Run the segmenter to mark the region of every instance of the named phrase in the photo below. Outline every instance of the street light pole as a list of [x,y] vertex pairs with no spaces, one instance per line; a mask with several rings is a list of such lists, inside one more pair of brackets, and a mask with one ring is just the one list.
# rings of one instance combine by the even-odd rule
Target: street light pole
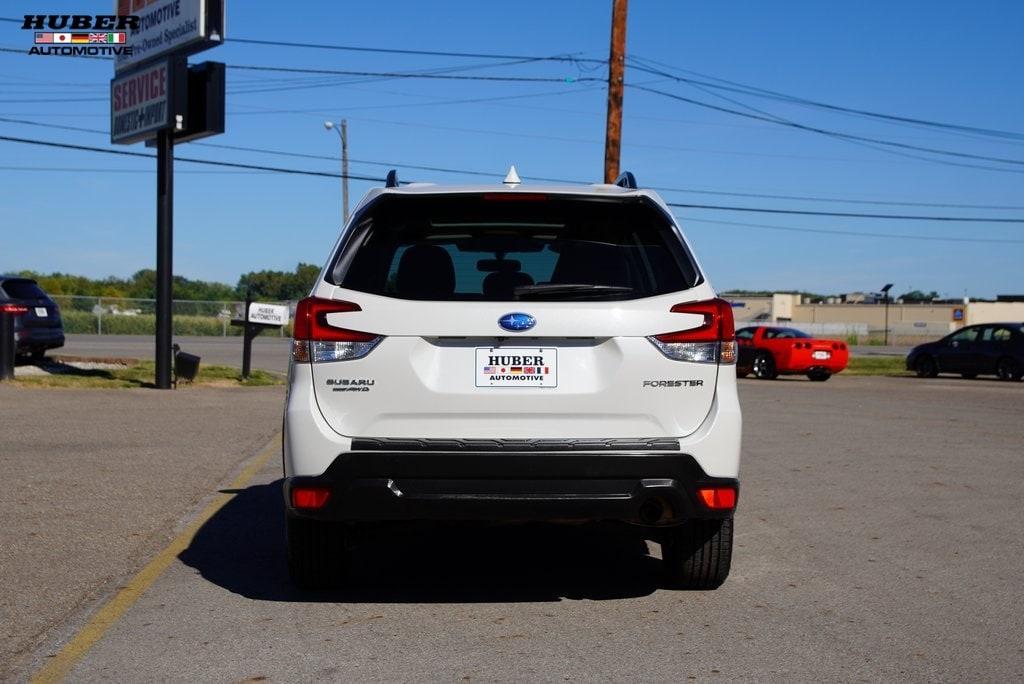
[[884,298],[885,316],[885,324],[883,344],[888,347],[889,317],[888,313],[889,305],[889,291],[894,285],[890,283],[885,285],[881,290]]
[[340,123],[340,131],[342,150],[342,186],[343,208],[343,222],[347,224],[349,217],[349,188],[348,175],[349,175],[348,162],[347,120],[342,119]]
[[325,121],[324,126],[326,130],[337,130],[341,141],[341,173],[343,216],[343,223],[347,224],[349,217],[348,163],[347,120],[343,119],[337,125],[330,121]]

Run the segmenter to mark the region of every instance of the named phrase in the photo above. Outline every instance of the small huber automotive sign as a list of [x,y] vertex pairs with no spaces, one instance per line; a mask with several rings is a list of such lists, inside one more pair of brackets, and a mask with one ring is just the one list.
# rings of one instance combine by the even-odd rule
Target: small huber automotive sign
[[168,59],[120,76],[111,80],[111,142],[124,144],[137,142],[155,136],[158,130],[168,128],[181,128],[184,122],[177,121],[176,116],[182,110],[176,106],[176,97],[180,97],[182,90],[179,83],[181,69],[175,69]]
[[252,323],[257,323],[270,326],[283,326],[287,325],[289,317],[289,310],[287,306],[269,304],[265,303],[252,302],[249,306],[248,313],[248,321]]

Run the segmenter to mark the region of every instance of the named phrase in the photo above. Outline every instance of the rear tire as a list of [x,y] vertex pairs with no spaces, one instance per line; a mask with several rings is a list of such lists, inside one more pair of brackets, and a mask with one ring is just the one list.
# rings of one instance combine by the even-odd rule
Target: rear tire
[[30,359],[33,364],[39,364],[44,360],[46,351],[45,349],[33,349],[30,356]]
[[725,581],[730,571],[733,541],[733,517],[717,520],[692,520],[679,527],[668,530],[661,544],[664,569],[668,586],[677,589],[705,590],[716,589]]
[[818,382],[822,382],[827,381],[831,376],[831,372],[823,370],[818,371],[809,372],[807,376],[811,381]]
[[778,377],[778,373],[774,358],[770,352],[762,351],[755,356],[753,363],[752,371],[755,377],[759,379],[774,379]]
[[938,374],[938,369],[934,360],[930,355],[924,355],[916,360],[914,366],[917,377],[922,378],[935,378]]
[[303,589],[319,590],[336,587],[342,578],[346,565],[346,547],[344,530],[338,523],[298,518],[287,516],[287,542],[289,571],[292,582]]
[[1010,357],[1003,357],[998,360],[996,367],[996,373],[1000,380],[1009,381],[1019,381],[1024,375],[1024,370],[1019,363]]

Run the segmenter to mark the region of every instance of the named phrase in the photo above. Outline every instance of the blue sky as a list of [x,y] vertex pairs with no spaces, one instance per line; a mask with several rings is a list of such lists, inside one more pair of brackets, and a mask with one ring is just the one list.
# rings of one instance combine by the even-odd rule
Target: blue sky
[[[630,8],[626,50],[632,57],[829,103],[898,115],[1024,133],[1024,2],[707,3],[634,0]],[[521,83],[279,75],[228,68],[228,132],[205,142],[328,156],[339,154],[338,138],[323,129],[324,118],[348,118],[352,159],[396,163],[402,179],[449,183],[482,180],[474,176],[404,169],[403,164],[492,171],[497,183],[511,162],[524,175],[601,180],[605,95],[601,83]],[[665,191],[664,198],[676,202],[827,211],[999,217],[1024,217],[1024,175],[1021,166],[970,161],[1004,170],[979,169],[908,158],[866,146],[710,110],[637,90],[626,89],[622,165],[635,172],[641,184],[694,190],[867,200],[1022,207],[1000,210],[926,206],[894,206]],[[464,74],[558,77],[606,77],[604,66],[545,63],[494,66],[497,60],[379,54],[232,44],[231,37],[407,49],[607,58],[611,0],[495,3],[471,2],[303,3],[293,12],[265,0],[228,0],[227,44],[193,57],[227,63],[391,72],[460,67]],[[899,221],[679,209],[684,227],[717,288],[800,289],[822,292],[869,290],[894,281],[896,290],[933,289],[950,296],[1024,292],[1024,224]],[[0,142],[0,204],[3,210],[0,268],[124,276],[153,264],[155,248],[155,162]],[[181,162],[176,166],[175,273],[233,283],[243,271],[324,262],[340,227],[340,191],[337,179],[220,171]],[[107,131],[109,62],[0,53],[0,117]],[[628,69],[626,80],[732,109],[750,106],[803,124],[896,142],[1003,158],[1024,159],[1024,139],[1010,140],[876,121],[726,92],[738,105],[678,82]],[[334,172],[339,163],[182,144],[181,156]],[[0,121],[1,135],[110,147],[105,134],[43,128]],[[110,2],[5,2],[1,14],[107,12]],[[787,231],[704,221],[770,225],[777,227],[1019,242],[946,242]],[[0,47],[29,49],[32,33],[0,21]],[[350,173],[380,177],[388,167],[353,162]],[[371,184],[352,181],[353,203]],[[471,104],[451,100],[524,96]]]

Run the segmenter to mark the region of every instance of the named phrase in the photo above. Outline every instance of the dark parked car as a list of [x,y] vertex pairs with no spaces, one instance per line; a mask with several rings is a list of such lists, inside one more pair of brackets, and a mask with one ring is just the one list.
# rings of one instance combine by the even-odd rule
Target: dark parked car
[[36,361],[41,360],[47,350],[62,347],[65,341],[63,327],[59,307],[39,286],[35,280],[20,277],[0,276],[0,303],[12,303],[28,307],[27,313],[14,317],[14,330],[17,354],[22,355],[30,355]]
[[995,375],[1004,380],[1020,380],[1024,375],[1024,323],[1010,323],[988,323],[964,327],[940,340],[916,346],[909,354],[906,361],[907,369],[915,371],[918,377],[934,377],[940,373],[957,373],[968,379],[981,375]]

